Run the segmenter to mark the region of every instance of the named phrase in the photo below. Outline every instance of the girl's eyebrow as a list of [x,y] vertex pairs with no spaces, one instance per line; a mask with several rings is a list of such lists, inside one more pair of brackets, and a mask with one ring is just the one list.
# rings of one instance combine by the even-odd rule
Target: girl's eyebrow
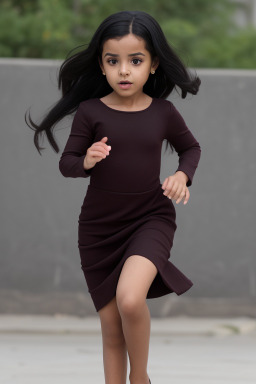
[[[136,52],[138,53],[129,54],[128,56],[134,56],[141,55],[145,56],[146,55],[140,52]],[[120,55],[116,54],[107,53],[103,56],[105,57],[106,56],[110,56],[117,57]]]

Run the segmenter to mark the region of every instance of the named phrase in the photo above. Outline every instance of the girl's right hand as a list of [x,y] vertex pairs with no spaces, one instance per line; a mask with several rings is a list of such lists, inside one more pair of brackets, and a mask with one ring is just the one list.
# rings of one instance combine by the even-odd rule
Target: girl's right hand
[[111,147],[106,144],[105,144],[108,139],[107,137],[103,137],[100,141],[93,143],[93,145],[87,149],[87,151],[86,156],[85,156],[83,165],[85,170],[87,170],[95,166],[95,164],[108,156],[111,149]]

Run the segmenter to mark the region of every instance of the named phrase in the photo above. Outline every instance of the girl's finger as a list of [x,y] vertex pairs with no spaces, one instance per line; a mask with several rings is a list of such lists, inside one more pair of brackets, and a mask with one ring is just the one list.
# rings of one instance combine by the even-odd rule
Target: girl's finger
[[95,149],[96,147],[98,150],[101,149],[105,152],[103,153],[106,153],[108,156],[110,149],[111,151],[111,147],[106,145],[102,143],[102,144],[101,146],[101,142],[97,142],[96,144],[95,142],[91,148]]
[[162,189],[165,189],[167,185],[168,179],[169,178],[166,178],[163,183],[162,185]]
[[171,179],[171,181],[169,180],[165,188],[165,190],[163,194],[167,196],[170,194],[174,186],[174,183]]
[[168,197],[172,199],[176,199],[175,198],[176,195],[178,198],[177,192],[179,188],[179,184],[175,182],[174,183],[170,189],[169,190]]
[[111,147],[103,144],[104,145],[100,145],[100,143],[95,143],[91,148],[99,150],[101,150],[105,153],[109,153],[111,149]]
[[93,158],[97,157],[95,158],[106,158],[107,156],[106,154],[96,150],[90,149],[89,151],[88,149],[89,156],[93,157]]
[[178,200],[179,198],[182,193],[183,187],[179,185],[178,186],[178,187],[175,194],[174,193],[173,198],[176,202],[177,198]]
[[169,177],[168,177],[165,179],[163,184],[162,185],[162,189],[163,189],[167,190],[167,194],[169,192],[173,185],[173,180],[171,176]]
[[188,188],[186,188],[186,193],[184,201],[183,205],[184,203],[184,205],[187,204],[188,201],[190,197],[190,193]]
[[180,204],[179,203],[186,195],[186,191],[187,190],[183,189],[180,194],[179,198],[177,199],[176,204]]

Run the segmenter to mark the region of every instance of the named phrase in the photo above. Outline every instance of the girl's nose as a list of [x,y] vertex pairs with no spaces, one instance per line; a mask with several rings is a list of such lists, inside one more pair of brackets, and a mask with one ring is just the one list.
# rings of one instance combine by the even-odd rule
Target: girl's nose
[[130,74],[130,72],[128,68],[124,66],[122,66],[119,71],[120,75],[126,75]]

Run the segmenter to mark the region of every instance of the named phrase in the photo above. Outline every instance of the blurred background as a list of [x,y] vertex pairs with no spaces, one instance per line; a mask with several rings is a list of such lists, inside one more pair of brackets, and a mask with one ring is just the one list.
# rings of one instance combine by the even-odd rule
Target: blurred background
[[112,13],[122,10],[141,10],[151,13],[160,24],[168,40],[189,65],[198,68],[235,68],[254,69],[256,60],[255,40],[256,36],[256,0],[174,0],[170,1],[164,0],[96,0],[1,0],[0,11],[0,57],[60,59],[65,58],[68,51],[79,45],[88,43],[96,28],[105,17]]
[[[59,157],[69,136],[72,115],[62,121],[54,131],[61,150],[56,154],[46,139],[41,142],[45,148],[40,157],[33,143],[33,132],[25,125],[24,113],[29,107],[33,119],[39,123],[47,111],[61,96],[56,83],[59,67],[71,50],[77,47],[85,48],[99,24],[110,14],[122,10],[141,10],[150,13],[160,24],[170,44],[191,70],[196,71],[203,82],[197,96],[190,95],[184,100],[175,92],[169,98],[179,110],[202,147],[202,157],[192,185],[190,203],[185,207],[180,204],[176,207],[178,228],[171,253],[171,261],[194,282],[194,286],[179,298],[175,293],[160,298],[147,300],[153,317],[163,317],[183,314],[191,316],[256,316],[256,309],[255,184],[256,161],[255,157],[256,41],[256,0],[150,0],[146,1],[86,0],[0,0],[0,77],[1,91],[0,112],[1,120],[0,141],[1,181],[0,198],[1,202],[0,301],[0,314],[51,314],[60,313],[81,316],[96,315],[81,269],[77,240],[78,216],[90,179],[70,179],[62,177],[58,168]],[[177,156],[165,153],[163,145],[161,182],[177,168]]]

